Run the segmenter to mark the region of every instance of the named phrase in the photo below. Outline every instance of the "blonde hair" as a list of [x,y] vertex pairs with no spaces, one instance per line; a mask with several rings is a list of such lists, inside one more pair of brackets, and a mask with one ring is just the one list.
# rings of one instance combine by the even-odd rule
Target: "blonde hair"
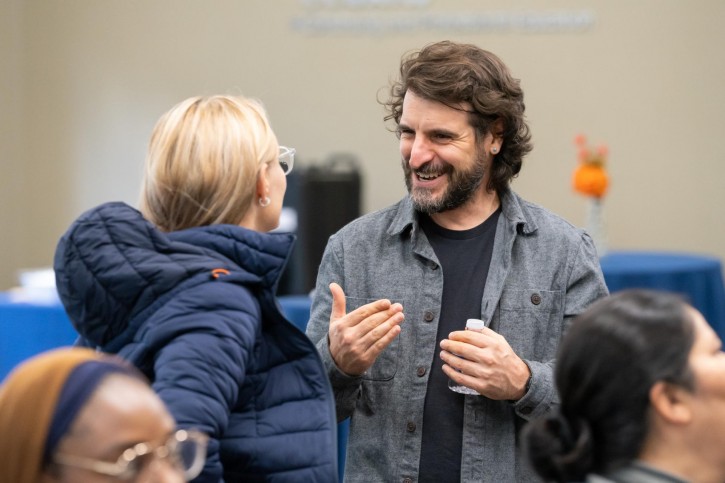
[[192,227],[223,223],[239,224],[253,201],[258,175],[263,165],[278,156],[278,141],[269,124],[264,108],[260,102],[242,97],[217,95],[208,97],[193,97],[179,103],[161,117],[154,128],[149,145],[140,203],[140,209],[144,216],[163,231],[174,231]]

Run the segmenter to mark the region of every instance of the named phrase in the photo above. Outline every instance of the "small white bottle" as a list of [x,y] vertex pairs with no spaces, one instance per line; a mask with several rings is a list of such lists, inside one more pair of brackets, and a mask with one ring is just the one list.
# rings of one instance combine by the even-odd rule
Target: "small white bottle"
[[[449,379],[448,383],[449,389],[455,392],[462,394],[479,396],[480,394],[475,390],[465,386],[461,385],[450,379]],[[467,319],[466,325],[465,329],[480,332],[485,328],[485,321],[478,319]]]

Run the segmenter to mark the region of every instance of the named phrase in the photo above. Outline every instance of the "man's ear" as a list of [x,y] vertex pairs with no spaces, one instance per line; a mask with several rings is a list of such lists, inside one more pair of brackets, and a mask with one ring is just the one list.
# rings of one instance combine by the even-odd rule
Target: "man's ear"
[[495,120],[490,127],[489,132],[492,136],[491,145],[491,150],[492,154],[496,154],[501,152],[503,145],[503,141],[504,131],[505,125],[503,120],[499,118],[500,119]]
[[651,387],[649,394],[650,402],[656,415],[671,424],[680,425],[690,424],[693,414],[691,403],[693,397],[691,392],[681,386],[663,381],[659,381]]

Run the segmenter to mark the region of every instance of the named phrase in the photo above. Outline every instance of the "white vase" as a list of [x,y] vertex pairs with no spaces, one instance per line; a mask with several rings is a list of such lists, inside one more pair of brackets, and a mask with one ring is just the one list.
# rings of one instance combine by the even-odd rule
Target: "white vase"
[[603,204],[601,198],[591,197],[589,199],[587,211],[586,226],[587,231],[594,241],[597,252],[600,257],[606,254],[607,250],[607,246],[603,215]]

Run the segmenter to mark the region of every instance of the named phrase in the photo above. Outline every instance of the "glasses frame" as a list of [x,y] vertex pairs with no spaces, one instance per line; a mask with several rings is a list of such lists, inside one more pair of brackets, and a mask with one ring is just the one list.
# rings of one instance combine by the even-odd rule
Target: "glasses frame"
[[281,166],[285,175],[285,176],[292,172],[294,165],[294,160],[296,152],[296,148],[291,148],[284,146],[279,146],[279,152],[278,159]]
[[139,443],[123,451],[115,463],[70,454],[58,453],[53,457],[53,462],[59,465],[87,470],[95,473],[113,477],[124,480],[129,480],[138,476],[140,470],[130,467],[131,463],[138,458],[152,453],[156,459],[166,459],[174,456],[172,447],[187,441],[193,441],[197,446],[197,453],[192,464],[188,469],[182,468],[185,480],[189,481],[199,475],[204,466],[206,459],[206,448],[208,441],[208,435],[195,430],[181,430],[177,431],[170,436],[164,444],[153,448],[147,443]]

